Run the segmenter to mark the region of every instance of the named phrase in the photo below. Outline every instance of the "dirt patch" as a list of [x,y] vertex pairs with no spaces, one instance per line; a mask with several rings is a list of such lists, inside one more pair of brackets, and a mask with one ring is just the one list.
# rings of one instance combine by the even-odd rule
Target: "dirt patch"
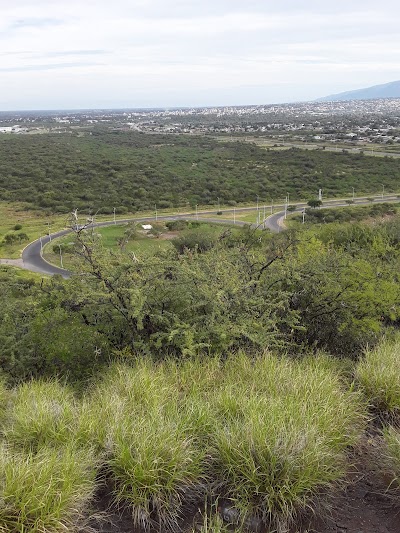
[[0,265],[4,265],[17,267],[22,268],[26,268],[22,259],[0,259]]
[[387,493],[384,481],[378,474],[371,471],[365,461],[365,455],[361,452],[358,458],[355,470],[349,477],[349,482],[346,488],[332,499],[330,510],[321,516],[316,516],[306,523],[302,531],[309,533],[400,533],[400,500],[396,500]]

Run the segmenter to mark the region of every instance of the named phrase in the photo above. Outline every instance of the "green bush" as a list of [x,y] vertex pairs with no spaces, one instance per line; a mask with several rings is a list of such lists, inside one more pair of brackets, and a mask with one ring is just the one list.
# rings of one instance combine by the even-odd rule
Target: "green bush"
[[188,221],[181,219],[176,219],[178,220],[169,221],[165,224],[167,228],[171,231],[180,231],[187,228],[189,224]]
[[171,241],[174,246],[179,253],[182,254],[187,250],[196,250],[201,253],[212,249],[216,243],[218,238],[215,231],[205,227],[200,227],[195,229],[191,229],[184,232],[178,237]]
[[3,244],[7,245],[11,245],[23,242],[29,240],[29,236],[25,233],[8,233],[10,234],[6,234],[3,240]]

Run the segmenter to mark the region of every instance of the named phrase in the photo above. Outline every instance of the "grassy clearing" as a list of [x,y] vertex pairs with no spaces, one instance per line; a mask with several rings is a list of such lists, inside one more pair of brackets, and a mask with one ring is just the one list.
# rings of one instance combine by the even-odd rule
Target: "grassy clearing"
[[[359,393],[347,391],[341,371],[324,356],[296,362],[266,354],[253,360],[240,353],[223,361],[215,358],[157,363],[134,359],[130,364],[113,364],[96,384],[79,399],[58,382],[30,382],[2,394],[10,395],[3,426],[3,444],[0,469],[0,496],[7,504],[0,508],[0,530],[58,531],[63,524],[72,529],[85,511],[96,487],[95,479],[104,476],[115,506],[129,509],[135,525],[146,529],[155,526],[175,531],[188,505],[196,506],[211,496],[215,503],[222,497],[234,510],[237,528],[254,516],[283,530],[297,513],[312,505],[322,490],[334,489],[347,470],[346,449],[357,442],[363,427],[363,408]],[[206,518],[203,531],[226,531],[219,517]],[[55,491],[60,494],[55,502]]]
[[373,350],[367,351],[364,358],[360,361],[356,369],[356,376],[362,387],[370,403],[377,409],[385,414],[396,416],[400,415],[400,337],[397,337],[395,341],[386,340]]
[[3,445],[0,449],[0,531],[24,533],[28,531],[35,533],[70,531],[77,530],[84,511],[92,498],[95,488],[96,463],[90,450],[80,449],[69,447],[63,449],[47,447],[42,448],[37,454],[12,451]]
[[[28,240],[10,245],[0,244],[0,257],[3,258],[16,258],[20,257],[21,252],[25,245],[45,234],[49,231],[53,232],[63,228],[67,223],[67,217],[64,215],[49,215],[28,209],[23,204],[7,203],[0,202],[0,242],[1,244],[6,234],[16,234],[25,233],[29,238]],[[20,226],[19,230],[13,229]]]

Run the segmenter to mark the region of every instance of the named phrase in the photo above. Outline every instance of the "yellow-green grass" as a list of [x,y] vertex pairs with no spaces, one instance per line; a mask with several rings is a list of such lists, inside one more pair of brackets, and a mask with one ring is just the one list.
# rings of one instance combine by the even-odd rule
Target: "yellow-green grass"
[[397,496],[400,496],[400,429],[390,426],[383,430],[383,445],[380,449],[379,458],[379,463],[378,467],[382,470],[385,475],[388,486],[388,489],[395,491]]
[[44,447],[37,453],[11,450],[5,445],[0,445],[0,531],[20,533],[54,533],[79,530],[80,523],[94,494],[96,486],[96,461],[91,450],[77,449],[71,446],[60,448]]
[[[130,363],[112,364],[100,379],[77,399],[69,388],[56,381],[33,381],[1,394],[10,397],[6,403],[2,427],[3,443],[0,470],[0,500],[8,503],[0,509],[0,530],[9,531],[11,520],[15,520],[14,531],[57,531],[64,523],[72,530],[86,508],[95,488],[95,479],[105,476],[115,506],[130,509],[135,525],[147,528],[154,526],[176,531],[188,504],[202,504],[211,495],[214,501],[223,496],[235,510],[239,525],[253,515],[282,529],[301,511],[312,506],[322,491],[334,488],[345,475],[348,467],[346,452],[359,438],[364,426],[364,408],[360,393],[350,390],[340,368],[323,355],[299,361],[276,357],[267,353],[254,358],[241,354],[232,355],[225,360],[214,358],[157,362],[132,357]],[[54,501],[55,489],[59,491],[59,499]],[[223,526],[218,519],[215,528]]]
[[[343,378],[324,356],[296,363],[266,354],[252,361],[245,355],[234,356],[223,362],[215,360],[153,365],[138,363],[131,368],[121,366],[113,368],[103,384],[99,385],[90,409],[85,409],[87,420],[81,424],[81,436],[91,427],[93,444],[103,444],[107,458],[107,470],[114,484],[115,501],[130,507],[136,524],[144,526],[152,525],[154,513],[162,524],[174,528],[181,512],[181,502],[200,496],[206,481],[216,494],[229,498],[234,506],[240,510],[242,521],[252,513],[280,527],[286,526],[298,512],[310,506],[321,490],[333,488],[344,476],[347,468],[346,449],[357,442],[363,427],[363,409],[359,394],[344,390]],[[104,421],[108,421],[109,430],[104,432]]]
[[50,445],[54,446],[64,444],[70,440],[73,428],[75,426],[78,412],[77,404],[72,393],[67,386],[62,385],[57,381],[42,381],[38,380],[22,384],[17,388],[9,393],[9,404],[5,416],[3,434],[8,444],[16,448],[23,448],[28,450],[35,451],[44,446]]
[[114,502],[119,506],[130,508],[135,525],[146,528],[159,524],[173,531],[177,531],[183,510],[182,503],[196,500],[204,493],[205,451],[195,445],[195,437],[189,430],[190,426],[179,402],[175,390],[165,380],[164,369],[149,362],[138,361],[133,368],[121,365],[112,367],[100,385],[95,389],[89,402],[83,410],[77,437],[79,442],[92,442],[106,457],[105,469],[113,488]]
[[[236,211],[235,216],[235,220],[238,221],[249,222],[247,223],[256,224],[257,222],[257,209],[251,209],[253,210],[240,211]],[[225,220],[230,223],[233,223],[234,219],[234,215],[232,211],[232,213],[223,213],[217,217],[221,219],[221,222]],[[264,213],[263,207],[259,209],[260,218],[260,222],[262,222]],[[271,210],[268,206],[265,213],[267,217],[271,215]],[[202,215],[198,218],[209,218],[211,215]],[[277,212],[277,210],[273,208],[273,212]]]
[[400,338],[398,335],[395,340],[385,340],[373,350],[367,350],[364,357],[360,361],[356,369],[356,376],[370,404],[383,413],[395,416],[400,415]]

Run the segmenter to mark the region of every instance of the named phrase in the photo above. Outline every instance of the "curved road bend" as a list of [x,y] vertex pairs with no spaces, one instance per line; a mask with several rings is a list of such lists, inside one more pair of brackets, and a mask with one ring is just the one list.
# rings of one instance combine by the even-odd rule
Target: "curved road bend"
[[[66,235],[73,230],[68,229],[44,236],[26,246],[22,253],[23,268],[36,272],[48,275],[53,275],[58,274],[65,278],[69,278],[72,274],[71,272],[53,265],[44,260],[42,256],[42,248],[53,239]],[[280,211],[267,217],[262,225],[263,229],[268,229],[272,232],[277,233],[284,229],[284,211]],[[212,217],[218,212],[214,211],[203,211],[198,214],[202,216],[201,221],[224,224],[234,224],[233,220],[222,219]],[[187,214],[164,216],[160,216],[156,219],[164,221],[190,218],[195,220],[196,216],[194,213]],[[119,220],[115,223],[122,224],[134,221],[140,223],[154,221],[154,217],[144,217],[140,218],[130,218]],[[322,208],[345,206],[349,205],[340,200],[334,200],[331,205],[326,205]],[[114,225],[114,221],[107,221],[93,224],[87,227],[102,227]],[[384,201],[398,201],[397,197],[387,197],[375,199],[377,203]],[[254,211],[254,207],[248,208],[235,208],[236,212]],[[355,203],[358,205],[367,205],[371,202],[367,200],[360,199]],[[238,226],[245,226],[250,223],[236,220],[235,224]],[[307,204],[297,204],[297,211],[301,211]],[[224,210],[223,213],[234,213],[234,209]],[[203,218],[205,215],[211,215],[209,218]],[[275,207],[284,207],[282,204]]]
[[[65,229],[50,235],[46,235],[34,241],[25,247],[22,253],[23,268],[35,272],[48,275],[60,275],[64,278],[69,278],[72,274],[71,272],[51,264],[46,261],[42,256],[42,251],[43,247],[54,239],[64,236],[72,232],[72,229]],[[159,216],[156,219],[164,221],[193,218],[197,215],[189,214],[183,215]],[[117,220],[116,225],[132,222],[136,222],[140,223],[154,221],[154,217],[147,217],[145,218],[140,218]],[[225,224],[234,223],[225,219],[217,218],[201,218],[201,221],[206,222]],[[87,228],[111,226],[115,224],[114,221],[107,221],[88,225]],[[249,223],[237,220],[235,225],[240,226],[245,226]],[[215,214],[215,211],[208,214]]]

